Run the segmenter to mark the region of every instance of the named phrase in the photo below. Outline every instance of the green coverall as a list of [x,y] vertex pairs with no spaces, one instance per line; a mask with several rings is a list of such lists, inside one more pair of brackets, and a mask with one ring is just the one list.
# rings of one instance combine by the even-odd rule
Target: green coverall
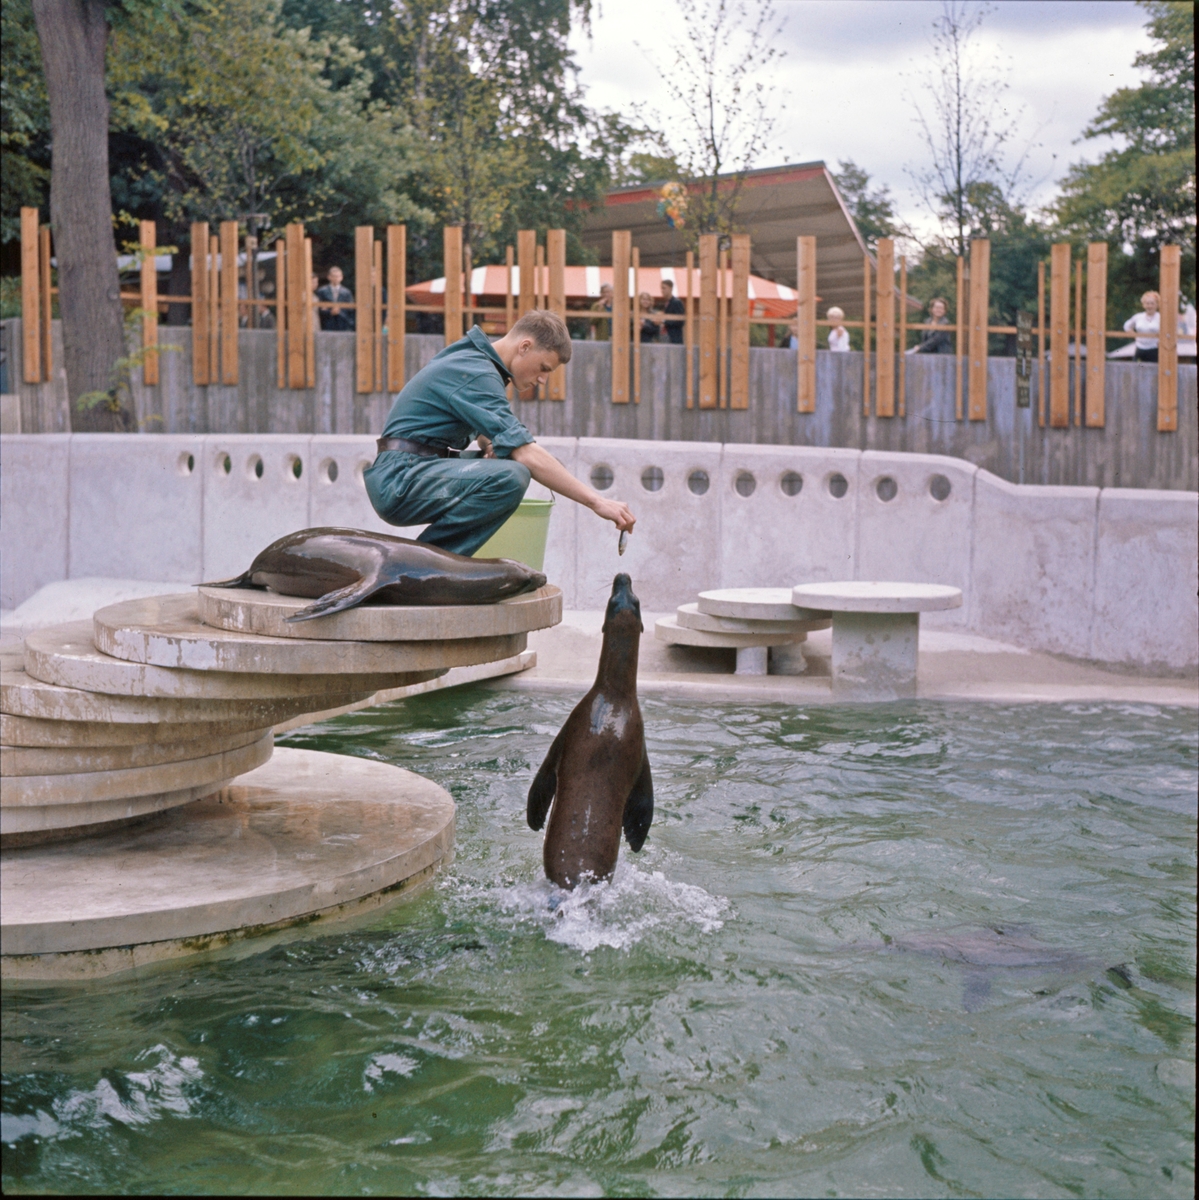
[[436,448],[464,449],[478,433],[489,438],[496,457],[436,458],[394,450],[381,452],[363,475],[369,497],[378,516],[392,525],[429,524],[418,540],[467,556],[477,550],[517,508],[532,478],[527,468],[509,458],[512,450],[535,440],[512,413],[504,388],[512,378],[485,334],[476,325],[465,337],[440,351],[398,394],[386,422],[383,436],[402,438]]

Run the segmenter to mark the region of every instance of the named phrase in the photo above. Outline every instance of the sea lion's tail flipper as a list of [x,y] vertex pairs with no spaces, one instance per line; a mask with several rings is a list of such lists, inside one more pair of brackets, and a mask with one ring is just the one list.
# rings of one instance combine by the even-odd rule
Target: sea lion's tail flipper
[[527,822],[532,830],[541,830],[557,790],[557,769],[561,754],[565,730],[565,726],[558,733],[532,783],[528,794],[527,805]]
[[231,580],[205,582],[195,585],[199,587],[224,588],[258,587],[252,581],[253,566],[241,575]]
[[636,853],[642,848],[651,825],[653,816],[653,792],[652,775],[647,753],[643,750],[643,759],[641,769],[626,802],[623,818],[623,829],[630,849]]
[[373,577],[369,579],[361,579],[350,585],[327,593],[309,605],[286,618],[286,623],[293,623],[343,611],[360,603],[376,590],[376,581]]

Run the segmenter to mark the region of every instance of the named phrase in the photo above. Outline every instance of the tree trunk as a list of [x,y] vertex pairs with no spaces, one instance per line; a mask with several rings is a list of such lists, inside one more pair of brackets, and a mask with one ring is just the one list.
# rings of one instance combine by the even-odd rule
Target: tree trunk
[[[105,92],[105,55],[108,32],[105,0],[32,0],[49,102],[51,125],[51,215],[57,264],[67,386],[73,430],[120,431],[134,427],[133,416],[116,391],[115,365],[124,353],[123,318],[113,230],[108,151],[108,104]],[[113,401],[80,410],[79,397],[98,392],[111,393]]]

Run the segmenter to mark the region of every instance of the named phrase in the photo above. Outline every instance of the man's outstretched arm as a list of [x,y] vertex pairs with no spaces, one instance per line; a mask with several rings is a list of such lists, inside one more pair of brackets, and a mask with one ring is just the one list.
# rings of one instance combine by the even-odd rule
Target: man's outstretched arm
[[511,459],[526,467],[534,480],[553,491],[587,507],[603,519],[611,521],[622,531],[631,531],[636,519],[628,507],[621,501],[607,499],[575,478],[557,459],[536,443],[528,443],[514,449],[510,455]]

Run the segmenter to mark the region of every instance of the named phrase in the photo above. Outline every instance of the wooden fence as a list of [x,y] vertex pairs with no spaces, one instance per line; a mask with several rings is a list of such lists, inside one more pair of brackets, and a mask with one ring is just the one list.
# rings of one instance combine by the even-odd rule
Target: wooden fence
[[[445,289],[442,306],[407,303],[406,227],[391,224],[380,241],[373,226],[355,229],[355,301],[332,305],[313,296],[312,245],[301,224],[290,224],[274,245],[275,294],[259,295],[258,263],[264,259],[254,238],[241,237],[237,221],[223,221],[214,235],[205,221],[191,225],[191,295],[160,295],[157,290],[155,222],[139,222],[139,291],[120,293],[123,301],[140,309],[144,384],[158,384],[158,314],[171,304],[190,305],[195,384],[237,385],[239,328],[275,326],[279,388],[310,389],[315,385],[315,333],[318,309],[344,308],[355,312],[355,390],[360,393],[395,392],[404,386],[403,335],[409,313],[441,313],[448,345],[480,318],[503,319],[505,330],[530,309],[550,309],[564,318],[585,314],[566,307],[564,229],[550,229],[542,246],[534,230],[521,231],[506,254],[506,293],[504,307],[483,306],[471,292],[471,265],[459,225],[443,230]],[[986,421],[988,336],[1018,333],[1015,326],[989,325],[990,241],[972,240],[969,259],[957,258],[954,320],[951,326],[908,322],[907,263],[891,239],[879,239],[875,261],[863,257],[863,320],[842,322],[863,332],[863,416],[906,416],[906,349],[910,333],[942,329],[954,337],[956,420]],[[1036,368],[1041,377],[1036,418],[1039,426],[1103,428],[1106,339],[1138,336],[1106,326],[1108,248],[1105,243],[1091,243],[1077,260],[1069,243],[1058,243],[1037,275]],[[748,409],[750,324],[779,326],[779,318],[750,314],[750,236],[705,234],[674,277],[679,280],[686,368],[683,401],[685,408]],[[24,381],[34,384],[51,378],[52,236],[34,208],[20,210]],[[611,311],[585,315],[608,326],[613,366],[611,403],[641,403],[642,316],[637,293],[639,254],[627,230],[612,233],[613,281],[628,280],[627,286],[615,286]],[[818,317],[816,238],[800,235],[796,244],[797,411],[815,412],[817,330],[833,324]],[[1161,253],[1157,429],[1176,431],[1180,247],[1164,246]],[[565,370],[559,367],[530,400],[565,400]]]

